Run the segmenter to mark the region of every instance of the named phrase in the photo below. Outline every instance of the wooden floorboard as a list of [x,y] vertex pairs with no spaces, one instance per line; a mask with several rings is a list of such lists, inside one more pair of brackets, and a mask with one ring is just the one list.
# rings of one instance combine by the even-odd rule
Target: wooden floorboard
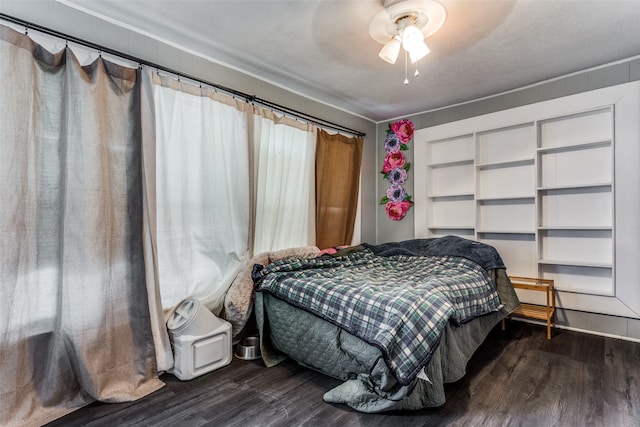
[[635,343],[613,340],[608,340],[605,345],[604,384],[604,417],[612,422],[612,425],[633,425],[640,426],[640,346]]
[[119,404],[94,403],[53,422],[48,426],[222,426],[226,427],[277,426],[394,426],[602,426],[631,427],[640,425],[640,343],[631,342],[557,329],[551,341],[547,341],[545,328],[520,322],[509,322],[506,334],[495,328],[468,364],[467,374],[460,380],[446,386],[447,401],[443,407],[417,411],[374,414],[359,413],[343,405],[323,403],[322,395],[341,382],[288,361],[272,368],[265,368],[261,361],[244,361],[236,359],[228,366],[189,381],[181,381],[170,375],[161,376],[166,386],[139,401]]

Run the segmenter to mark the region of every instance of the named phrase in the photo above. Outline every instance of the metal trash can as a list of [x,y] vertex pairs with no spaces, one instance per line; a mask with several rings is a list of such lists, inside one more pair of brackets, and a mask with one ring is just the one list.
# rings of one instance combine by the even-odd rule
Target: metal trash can
[[172,372],[179,380],[189,380],[229,364],[232,358],[231,324],[215,316],[195,298],[185,298],[174,310],[170,315],[167,325],[174,356],[174,366]]

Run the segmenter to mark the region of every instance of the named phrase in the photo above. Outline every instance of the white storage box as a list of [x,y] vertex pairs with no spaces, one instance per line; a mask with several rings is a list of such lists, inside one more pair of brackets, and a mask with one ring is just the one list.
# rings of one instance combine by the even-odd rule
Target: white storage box
[[229,364],[232,359],[231,324],[217,317],[213,314],[196,299],[188,298],[181,302],[171,314],[167,324],[174,355],[174,367],[172,372],[179,380],[189,380]]

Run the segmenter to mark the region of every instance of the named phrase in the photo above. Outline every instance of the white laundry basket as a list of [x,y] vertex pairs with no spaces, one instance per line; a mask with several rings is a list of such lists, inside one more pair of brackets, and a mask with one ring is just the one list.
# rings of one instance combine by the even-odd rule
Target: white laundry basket
[[174,367],[172,372],[179,380],[189,380],[229,364],[232,358],[231,324],[215,316],[195,298],[187,298],[181,302],[171,314],[167,324],[174,355]]

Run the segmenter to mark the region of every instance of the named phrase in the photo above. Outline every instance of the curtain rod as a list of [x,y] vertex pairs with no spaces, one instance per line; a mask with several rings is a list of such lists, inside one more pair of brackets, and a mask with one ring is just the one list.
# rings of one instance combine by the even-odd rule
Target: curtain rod
[[179,78],[185,78],[206,85],[234,96],[241,97],[248,103],[257,104],[318,126],[324,128],[346,133],[359,137],[364,137],[366,134],[360,131],[354,130],[343,126],[269,101],[225,86],[209,82],[197,77],[183,73],[155,63],[82,39],[45,27],[24,20],[0,13],[0,19],[25,27],[26,31],[32,29],[42,33],[84,46],[97,51],[118,57],[152,68],[175,75]]

